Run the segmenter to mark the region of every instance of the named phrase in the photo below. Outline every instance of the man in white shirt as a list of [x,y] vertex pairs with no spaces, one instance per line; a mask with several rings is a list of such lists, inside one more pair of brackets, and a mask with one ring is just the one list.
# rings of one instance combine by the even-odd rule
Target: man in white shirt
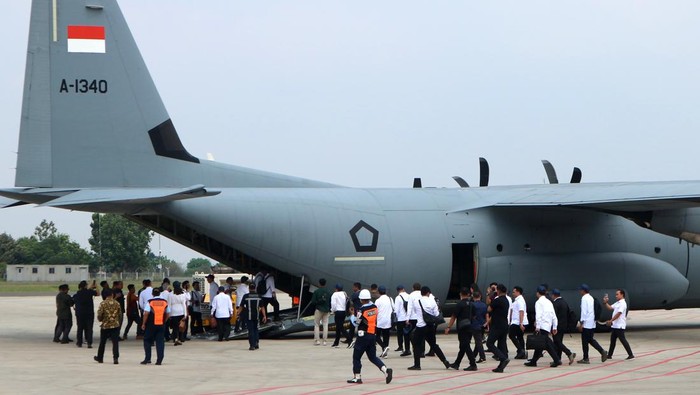
[[209,302],[212,303],[214,298],[218,294],[219,284],[215,281],[215,277],[213,274],[209,274],[206,278],[207,282],[209,286],[208,291],[209,298]]
[[[557,353],[552,340],[549,334],[557,335],[558,320],[552,302],[546,297],[547,289],[543,286],[538,286],[536,295],[538,299],[535,304],[536,324],[535,322],[536,335],[545,336],[545,348],[553,360],[549,367],[556,367],[562,364],[560,358]],[[524,364],[526,366],[536,367],[538,359],[542,357],[543,349],[539,349],[535,351],[532,359]]]
[[413,291],[409,294],[408,299],[408,309],[407,320],[405,321],[406,327],[408,330],[406,334],[411,340],[411,344],[413,344],[414,352],[416,351],[415,344],[415,340],[413,337],[413,331],[415,331],[418,319],[422,314],[420,310],[414,311],[413,307],[415,302],[421,298],[421,284],[416,282],[412,287]]
[[437,317],[440,313],[434,298],[430,298],[431,292],[429,287],[424,286],[420,289],[421,297],[417,299],[412,299],[410,306],[410,317],[416,317],[415,331],[413,335],[414,361],[414,365],[408,368],[408,370],[421,370],[421,365],[420,360],[424,352],[425,346],[426,340],[432,349],[443,364],[447,370],[450,368],[450,364],[439,346],[436,342],[435,333],[436,329],[436,325],[426,323],[423,317],[423,312]]
[[272,305],[274,314],[274,321],[280,321],[279,310],[279,303],[276,298],[276,289],[274,276],[266,270],[262,271],[264,281],[266,282],[265,293],[261,295],[263,306],[267,312],[267,306],[268,304]]
[[377,319],[377,342],[382,349],[380,357],[385,358],[388,356],[389,348],[390,332],[392,324],[393,303],[390,297],[386,293],[386,287],[382,285],[378,287],[379,296],[375,302],[378,310]]
[[351,339],[344,326],[347,314],[348,296],[343,290],[343,285],[339,283],[335,285],[335,291],[331,297],[331,311],[334,315],[335,331],[335,338],[332,347],[337,349],[339,346],[341,336],[345,338],[344,343],[350,343]]
[[516,348],[516,354],[515,359],[527,359],[527,353],[525,349],[525,345],[524,336],[525,326],[529,324],[527,316],[527,309],[525,300],[522,294],[524,290],[519,286],[515,286],[512,291],[513,298],[510,315],[509,337]]
[[611,320],[607,321],[607,325],[612,327],[611,332],[610,344],[607,356],[608,359],[612,358],[616,344],[616,340],[619,338],[626,351],[628,354],[627,360],[633,359],[634,357],[632,350],[625,336],[626,323],[627,305],[625,298],[625,291],[621,289],[617,289],[615,296],[617,301],[610,307],[608,296],[606,295],[603,300],[605,307],[609,310],[613,310],[613,314]]
[[[244,296],[250,292],[249,288],[248,283],[249,278],[246,276],[242,276],[240,280],[240,284],[236,287],[236,308],[240,307]],[[238,333],[241,329],[246,330],[246,320],[239,317],[236,321],[234,332]]]
[[406,328],[406,322],[408,319],[408,303],[409,295],[406,293],[403,285],[398,285],[396,289],[398,294],[395,299],[394,304],[394,309],[397,319],[396,326],[398,347],[395,351],[403,352],[399,356],[407,356],[411,355],[410,340],[410,336],[404,333],[404,328]]
[[151,285],[152,284],[150,279],[143,280],[143,285],[146,287],[139,294],[139,306],[142,312],[144,311],[149,300],[153,299],[153,289]]
[[211,311],[212,317],[216,319],[218,336],[218,341],[228,340],[230,333],[230,320],[233,313],[233,304],[230,295],[226,294],[223,286],[218,288],[218,293],[215,297],[211,305]]
[[576,362],[580,364],[589,364],[589,345],[593,346],[601,355],[601,361],[604,362],[607,360],[607,355],[601,346],[594,338],[596,325],[594,303],[593,297],[589,294],[590,290],[589,286],[587,284],[583,284],[578,288],[582,296],[581,301],[581,317],[579,326],[582,333],[581,337],[583,353],[583,359]]

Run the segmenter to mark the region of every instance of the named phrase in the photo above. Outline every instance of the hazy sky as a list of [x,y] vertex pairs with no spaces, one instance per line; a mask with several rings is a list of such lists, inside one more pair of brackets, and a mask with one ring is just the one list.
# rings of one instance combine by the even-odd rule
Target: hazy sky
[[[558,169],[560,180],[568,180],[572,166],[582,167],[584,182],[700,179],[697,151],[700,146],[700,30],[698,1],[352,1],[262,1],[124,0],[119,2],[186,149],[197,157],[212,153],[217,161],[357,187],[411,187],[413,177],[422,177],[424,186],[456,187],[450,176],[460,175],[472,184],[478,184],[478,156],[489,159],[492,185],[543,183],[545,176],[539,160],[548,158]],[[0,77],[0,186],[13,187],[30,7],[29,1],[3,2],[0,18],[0,36],[4,37]],[[85,246],[89,235],[89,214],[42,208],[25,207],[0,211],[0,230],[16,237],[29,235],[42,218],[53,220],[58,228]],[[183,262],[200,255],[163,239],[162,253]]]

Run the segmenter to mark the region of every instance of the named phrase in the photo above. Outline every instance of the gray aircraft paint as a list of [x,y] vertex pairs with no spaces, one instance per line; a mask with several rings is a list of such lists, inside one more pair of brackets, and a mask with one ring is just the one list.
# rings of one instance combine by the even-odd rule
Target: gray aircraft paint
[[[700,230],[697,205],[700,198],[700,182],[578,184],[440,189],[355,189],[192,158],[180,144],[169,117],[115,0],[94,1],[95,8],[76,0],[61,0],[54,11],[52,0],[33,1],[15,188],[0,190],[0,194],[13,200],[0,203],[27,202],[74,210],[121,213],[199,251],[246,271],[268,266],[292,277],[305,276],[314,284],[321,277],[348,285],[352,282],[409,285],[416,280],[429,285],[444,300],[452,277],[453,244],[467,245],[474,253],[476,280],[481,285],[494,281],[523,286],[529,292],[542,282],[559,288],[572,297],[579,282],[588,282],[598,294],[625,287],[633,309],[700,306],[700,274],[697,269],[698,253],[688,241],[698,242]],[[67,53],[66,34],[68,25],[105,26],[105,53]],[[62,91],[62,82],[80,80],[108,82],[105,93]],[[163,131],[160,149],[153,139],[153,132]],[[226,256],[233,251],[256,260]],[[173,149],[182,157],[167,156]]]

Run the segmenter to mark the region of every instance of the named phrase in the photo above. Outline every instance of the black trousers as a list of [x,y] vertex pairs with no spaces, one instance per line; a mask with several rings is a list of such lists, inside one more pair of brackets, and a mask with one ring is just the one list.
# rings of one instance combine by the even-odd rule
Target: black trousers
[[267,305],[269,304],[273,306],[274,316],[275,321],[280,319],[279,314],[279,303],[275,297],[272,297],[268,298],[264,297],[262,298],[261,299],[262,305],[265,309],[265,310],[267,314]]
[[625,336],[625,330],[623,329],[613,328],[611,334],[609,349],[607,354],[610,359],[613,355],[616,344],[617,339],[619,338],[629,357],[633,357],[633,353],[629,344]]
[[481,333],[481,329],[475,330],[468,327],[466,327],[458,331],[459,351],[456,359],[454,363],[455,365],[459,366],[465,354],[469,360],[470,366],[475,366],[476,364],[475,354],[471,347],[471,340],[476,332]]
[[558,331],[556,335],[553,336],[553,340],[554,344],[557,354],[557,358],[561,359],[562,351],[567,357],[572,354],[570,350],[563,344],[564,332],[562,331]]
[[182,316],[171,316],[169,319],[169,324],[171,331],[171,336],[173,341],[179,340],[181,341],[182,340],[180,332],[179,325],[181,320],[184,319],[184,315],[180,315]]
[[406,328],[405,322],[401,321],[396,323],[397,338],[398,344],[398,348],[399,348],[405,351],[411,351],[410,342],[410,338],[409,334],[404,334],[404,328]]
[[413,334],[413,345],[414,351],[413,355],[414,359],[414,366],[420,367],[420,359],[425,351],[425,343],[427,342],[436,355],[443,364],[446,360],[446,357],[436,342],[436,338],[435,334],[436,330],[435,325],[429,324],[423,327],[416,327]]
[[230,328],[231,330],[230,321],[230,317],[225,317],[227,318],[216,318],[217,325],[218,339],[220,341],[226,339],[230,336]]
[[376,328],[377,333],[376,337],[376,341],[379,346],[383,349],[389,346],[390,334],[391,328]]
[[[545,343],[545,350],[549,353],[552,358],[554,362],[559,363],[562,361],[557,355],[556,349],[553,341],[549,336],[550,332],[544,330],[540,330],[539,333],[540,336],[546,336]],[[532,363],[536,363],[538,359],[542,357],[544,350],[540,349],[535,350],[534,354],[531,360]]]
[[77,331],[76,345],[82,345],[84,341],[89,345],[92,345],[93,341],[94,314],[88,314],[84,315],[76,315]]
[[482,327],[481,329],[476,330],[472,330],[475,345],[474,348],[474,353],[479,355],[480,359],[486,359],[483,341],[484,332]]
[[522,330],[519,325],[510,325],[509,330],[509,337],[513,344],[515,345],[517,354],[525,354],[525,347],[524,334]]
[[491,328],[486,344],[489,351],[490,351],[501,361],[508,359],[508,354],[503,349],[507,340],[508,328],[498,329]]
[[362,354],[366,354],[369,360],[380,369],[386,365],[376,356],[376,346],[375,344],[376,340],[374,335],[366,334],[362,336],[357,337],[353,352],[353,374],[360,374],[362,366],[361,361]]
[[203,313],[199,312],[192,311],[191,315],[190,330],[192,334],[204,333],[202,318],[202,314]]
[[151,348],[155,342],[157,358],[156,362],[162,362],[164,355],[164,338],[166,328],[165,325],[147,325],[144,334],[144,340],[143,338],[144,346],[145,356],[144,360],[150,362],[151,360]]
[[119,341],[120,327],[115,327],[117,328],[103,329],[100,330],[100,341],[97,353],[97,359],[102,362],[104,354],[107,340],[111,340],[112,344],[112,349],[113,357],[116,361],[119,357]]
[[72,317],[63,319],[59,318],[58,317],[55,329],[54,337],[54,341],[58,342],[59,341],[64,342],[64,343],[68,342],[69,336],[70,331],[72,327]]
[[136,323],[137,332],[137,336],[139,334],[139,330],[141,322],[141,319],[138,313],[138,310],[135,310],[130,313],[127,314],[127,319],[128,319],[126,328],[125,328],[124,333],[123,333],[125,337],[128,333],[133,323]]
[[595,329],[589,329],[583,328],[582,331],[581,337],[583,353],[583,358],[588,360],[589,356],[589,345],[593,346],[602,356],[605,352],[598,342],[594,339]]
[[334,311],[335,334],[335,338],[332,346],[336,346],[340,343],[340,338],[343,337],[349,342],[352,340],[349,334],[346,330],[344,326],[346,315],[346,311]]

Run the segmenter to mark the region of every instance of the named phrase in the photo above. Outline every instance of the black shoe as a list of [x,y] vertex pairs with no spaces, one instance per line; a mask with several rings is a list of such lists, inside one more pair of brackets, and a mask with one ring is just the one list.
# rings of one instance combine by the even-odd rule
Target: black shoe
[[458,365],[455,363],[451,364],[450,363],[449,368],[451,368],[455,370],[459,370],[459,365]]
[[149,360],[143,360],[145,361],[141,361],[140,364],[144,365],[151,364],[151,361]]
[[74,342],[74,340],[69,338],[66,340],[69,342]]
[[409,356],[413,354],[409,351],[405,351],[399,355],[402,357]]
[[501,361],[496,369],[492,370],[493,372],[500,373],[504,372],[505,367],[507,366],[510,361],[510,359],[506,359],[502,361]]
[[465,371],[477,371],[477,366],[475,365],[470,365],[469,367],[462,369]]
[[589,359],[582,359],[577,361],[577,364],[590,364]]
[[162,361],[156,361],[155,365],[162,365]]
[[68,341],[60,341],[60,344],[67,344],[71,342]]
[[92,349],[92,347],[93,349],[92,344],[88,344],[87,347],[88,349]]
[[524,363],[524,366],[532,367],[536,367],[537,365],[537,363],[535,362],[529,361]]
[[480,358],[480,359],[475,362],[477,363],[481,363],[486,362],[486,359],[484,358]]
[[494,356],[493,354],[492,359],[496,360],[500,359],[495,355]]
[[357,384],[363,384],[362,379],[358,378],[354,378],[346,381],[348,382],[346,383]]
[[404,351],[402,347],[400,347],[394,350],[396,352],[402,352]]
[[607,354],[606,353],[602,353],[601,356],[601,362],[605,362],[608,358]]
[[99,356],[94,356],[94,360],[99,363],[103,363],[103,360],[99,358],[97,357]]
[[60,343],[60,340],[58,339],[53,339],[53,342],[56,343]]
[[388,384],[392,381],[393,375],[393,369],[387,367],[386,378],[385,377],[386,384]]
[[119,364],[118,360],[116,357],[113,361],[113,364]]
[[76,343],[76,346],[80,348],[82,348],[82,344],[80,344]]
[[607,353],[609,354],[607,354],[607,359],[612,359],[613,358],[612,354]]
[[424,355],[426,357],[434,357],[435,355],[435,353],[433,352],[429,352]]
[[523,352],[519,353],[517,353],[515,358],[513,358],[519,360],[522,359],[527,359],[527,354]]
[[414,366],[416,365],[412,366],[411,366],[406,369],[408,370],[421,370],[421,367],[419,366]]
[[255,348],[256,350],[259,349],[259,345],[256,345]]
[[256,348],[253,346],[249,347],[249,350],[254,351]]
[[561,361],[555,361],[550,364],[550,367],[554,368],[559,366],[563,364],[562,363]]
[[446,369],[450,369],[451,368],[451,364],[446,360],[445,360],[443,361],[442,361]]
[[635,356],[633,355],[629,355],[626,359],[626,360],[630,360],[635,358]]

